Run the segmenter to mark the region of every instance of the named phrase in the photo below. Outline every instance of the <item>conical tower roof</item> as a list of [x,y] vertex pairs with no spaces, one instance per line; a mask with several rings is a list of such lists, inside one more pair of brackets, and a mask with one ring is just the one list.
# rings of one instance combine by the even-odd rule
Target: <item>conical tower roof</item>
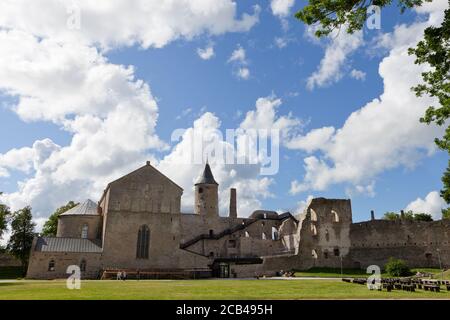
[[202,174],[197,181],[195,185],[202,184],[213,184],[218,185],[214,178],[210,167],[208,161],[205,166],[204,170]]
[[87,200],[82,203],[81,203],[69,210],[60,215],[62,216],[73,215],[98,215],[97,207],[96,203],[89,199],[87,199]]

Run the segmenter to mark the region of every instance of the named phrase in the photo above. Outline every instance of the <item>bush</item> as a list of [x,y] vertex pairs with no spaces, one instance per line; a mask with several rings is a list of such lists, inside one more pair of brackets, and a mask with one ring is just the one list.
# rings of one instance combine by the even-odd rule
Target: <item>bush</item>
[[390,276],[394,277],[398,277],[407,276],[411,275],[411,271],[406,262],[400,259],[398,259],[390,258],[384,269]]

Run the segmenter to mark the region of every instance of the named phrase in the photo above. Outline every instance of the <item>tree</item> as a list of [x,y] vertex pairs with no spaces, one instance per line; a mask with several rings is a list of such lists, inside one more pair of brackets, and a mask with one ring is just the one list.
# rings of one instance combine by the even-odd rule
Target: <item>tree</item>
[[385,270],[390,276],[395,277],[409,276],[411,273],[410,269],[406,263],[406,262],[400,259],[397,259],[390,257],[384,268]]
[[[11,213],[9,207],[3,204],[0,204],[0,239],[2,238],[3,234],[7,229],[8,221],[9,218]],[[2,194],[0,191],[0,195]]]
[[450,206],[449,208],[443,209],[442,209],[441,213],[442,211],[442,219],[450,219]]
[[417,213],[415,214],[414,215],[414,220],[417,221],[433,221],[433,219],[431,215],[432,214],[421,213]]
[[400,219],[400,218],[399,214],[398,214],[394,212],[386,212],[383,217],[384,220],[395,220]]
[[[444,19],[440,27],[431,26],[425,29],[423,38],[415,48],[409,48],[408,53],[416,57],[415,64],[427,64],[431,67],[429,71],[421,73],[423,82],[412,88],[417,96],[426,95],[437,98],[439,106],[429,106],[420,121],[427,124],[435,123],[439,126],[447,126],[443,138],[436,138],[435,142],[438,147],[450,154],[450,128],[447,120],[450,116],[450,9],[446,9],[444,15]],[[296,17],[308,25],[319,24],[315,35],[319,37],[330,34],[335,29],[345,26],[348,33],[352,33],[362,28],[368,16],[367,10],[369,6],[376,5],[382,8],[391,4],[393,0],[309,0],[308,4],[303,9],[296,13]],[[443,187],[440,194],[450,205],[450,160],[447,169],[442,177]],[[425,2],[429,2],[433,0],[397,0],[399,6],[402,13],[409,8],[420,6]]]
[[51,215],[50,215],[48,219],[43,226],[42,233],[42,235],[47,236],[56,236],[57,232],[57,229],[58,219],[61,214],[78,205],[79,204],[72,201],[69,201],[66,205],[62,206],[55,210],[55,212]]
[[432,217],[430,214],[422,213],[415,213],[411,210],[408,211],[404,212],[403,211],[403,215],[393,212],[386,212],[384,215],[383,219],[388,220],[397,220],[399,219],[411,221],[433,221]]
[[12,215],[11,224],[11,236],[8,243],[7,248],[10,253],[21,261],[22,266],[24,274],[25,274],[32,245],[33,239],[35,235],[34,229],[35,225],[32,221],[31,207],[28,206],[24,208],[14,212]]
[[410,210],[410,211],[403,212],[403,217],[400,217],[404,220],[408,220],[410,221],[414,220],[414,215],[413,211]]

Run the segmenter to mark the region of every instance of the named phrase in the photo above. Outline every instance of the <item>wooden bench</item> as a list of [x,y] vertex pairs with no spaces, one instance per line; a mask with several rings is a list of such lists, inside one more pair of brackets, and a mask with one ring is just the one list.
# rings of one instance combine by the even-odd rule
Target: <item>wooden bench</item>
[[425,291],[440,292],[440,286],[432,284],[427,284],[423,285]]

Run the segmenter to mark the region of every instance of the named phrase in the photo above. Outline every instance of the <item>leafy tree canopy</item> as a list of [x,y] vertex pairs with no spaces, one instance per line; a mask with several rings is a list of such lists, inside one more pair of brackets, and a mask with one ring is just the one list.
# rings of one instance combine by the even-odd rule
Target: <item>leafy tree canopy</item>
[[74,207],[79,204],[73,201],[69,201],[66,205],[57,208],[53,214],[49,216],[48,220],[45,223],[42,230],[42,234],[45,236],[56,236],[57,232],[58,217],[63,213]]
[[442,219],[450,219],[450,206],[449,208],[443,209],[442,210]]
[[[2,237],[4,232],[7,230],[8,220],[11,214],[9,207],[3,204],[0,204],[0,240]],[[0,191],[0,195],[2,194]]]
[[394,212],[386,212],[383,217],[384,220],[395,220],[400,219],[400,215]]
[[35,235],[34,228],[35,224],[32,220],[31,206],[28,206],[24,208],[14,212],[11,219],[11,236],[8,243],[7,248],[10,253],[21,261],[24,273],[25,272],[28,261],[33,239]]
[[424,213],[414,213],[414,212],[410,210],[411,211],[404,212],[402,217],[400,214],[393,212],[386,212],[383,217],[383,219],[388,220],[398,220],[400,219],[412,221],[433,221],[432,217],[430,214]]

